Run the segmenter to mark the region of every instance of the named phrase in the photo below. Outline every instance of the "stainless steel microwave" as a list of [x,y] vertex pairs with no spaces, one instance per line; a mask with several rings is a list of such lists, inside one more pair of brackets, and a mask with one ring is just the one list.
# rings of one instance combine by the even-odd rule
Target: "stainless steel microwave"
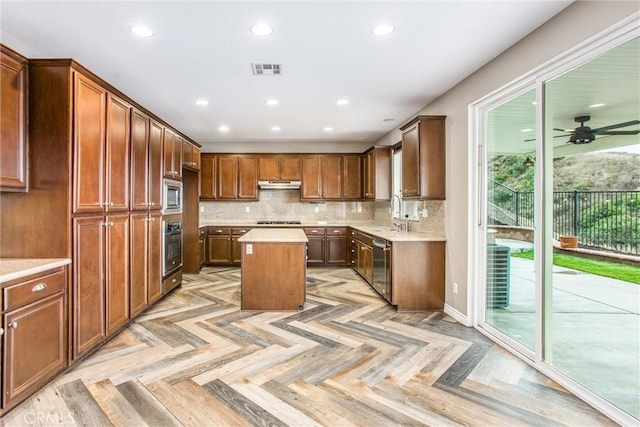
[[169,179],[164,179],[163,184],[163,214],[178,214],[182,213],[183,195],[183,189],[182,182]]

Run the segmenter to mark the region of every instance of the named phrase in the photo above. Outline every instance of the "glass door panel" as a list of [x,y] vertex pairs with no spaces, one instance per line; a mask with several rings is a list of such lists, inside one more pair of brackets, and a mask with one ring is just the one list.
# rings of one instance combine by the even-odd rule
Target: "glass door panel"
[[485,271],[484,322],[532,351],[535,347],[536,299],[536,281],[534,265],[534,232],[535,134],[535,88],[489,110],[487,114],[486,127],[486,197],[485,210],[486,214],[485,241]]

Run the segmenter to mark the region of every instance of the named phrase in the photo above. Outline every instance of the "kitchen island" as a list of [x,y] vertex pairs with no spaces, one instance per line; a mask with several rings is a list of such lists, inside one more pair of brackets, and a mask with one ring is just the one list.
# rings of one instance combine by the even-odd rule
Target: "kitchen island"
[[308,240],[303,230],[288,228],[265,228],[251,230],[237,240],[241,245],[241,310],[256,311],[292,311],[301,309],[304,305],[306,294],[306,245]]

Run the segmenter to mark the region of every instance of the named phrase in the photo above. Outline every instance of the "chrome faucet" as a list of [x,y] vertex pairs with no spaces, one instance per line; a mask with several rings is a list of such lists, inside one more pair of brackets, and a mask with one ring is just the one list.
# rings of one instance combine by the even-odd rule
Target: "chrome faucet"
[[[397,200],[398,202],[398,215],[399,219],[401,217],[402,209],[401,199],[398,194],[394,194],[392,197],[391,202],[391,215],[393,219],[394,207],[394,201]],[[402,223],[400,222],[393,222],[394,226],[399,228],[399,231],[402,231]]]

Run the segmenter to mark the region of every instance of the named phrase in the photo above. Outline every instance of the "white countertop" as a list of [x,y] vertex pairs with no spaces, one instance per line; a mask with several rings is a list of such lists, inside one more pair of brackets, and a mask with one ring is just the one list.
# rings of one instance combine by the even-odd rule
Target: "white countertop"
[[251,230],[239,238],[238,242],[244,242],[259,243],[263,242],[274,243],[305,243],[309,241],[303,230],[292,228],[256,228]]
[[366,223],[332,222],[304,222],[301,224],[288,224],[282,225],[256,224],[256,222],[224,221],[218,221],[214,222],[201,223],[199,227],[209,226],[232,227],[238,227],[268,230],[275,228],[286,230],[317,227],[349,227],[392,242],[431,241],[443,242],[447,239],[442,235],[433,233],[394,231],[394,227],[372,225],[370,222]]
[[0,260],[0,283],[3,283],[24,277],[58,267],[70,264],[71,260],[67,258],[5,258]]

